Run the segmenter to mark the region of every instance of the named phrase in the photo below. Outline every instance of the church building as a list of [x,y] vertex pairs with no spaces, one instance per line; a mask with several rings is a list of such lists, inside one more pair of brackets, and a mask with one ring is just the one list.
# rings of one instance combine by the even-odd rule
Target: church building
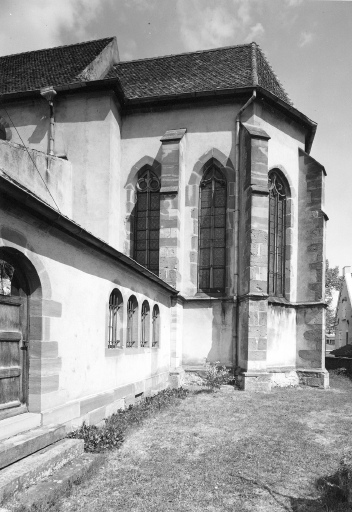
[[234,372],[245,390],[270,390],[272,386],[307,385],[328,387],[328,376],[324,366],[324,288],[325,256],[324,167],[310,155],[317,125],[293,105],[257,43],[130,61],[120,61],[115,37],[83,43],[0,57],[0,420],[29,417],[34,426],[61,423],[70,428],[83,422],[96,423],[115,411],[168,386],[181,386],[184,372],[202,369],[206,361],[222,363]]

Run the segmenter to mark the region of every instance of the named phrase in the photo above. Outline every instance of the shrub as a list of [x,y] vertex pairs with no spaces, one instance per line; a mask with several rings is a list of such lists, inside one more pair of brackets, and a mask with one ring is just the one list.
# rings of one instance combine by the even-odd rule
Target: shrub
[[188,391],[182,388],[177,389],[167,389],[152,397],[147,397],[134,406],[130,405],[126,410],[121,409],[105,420],[105,425],[100,427],[93,425],[88,425],[84,422],[82,426],[68,434],[68,438],[76,438],[84,440],[84,450],[87,452],[102,452],[110,449],[117,448],[123,443],[125,433],[131,428],[142,423],[144,419],[173,404],[177,404],[178,400],[186,398]]
[[206,362],[205,365],[205,376],[204,374],[205,385],[213,391],[216,389],[220,389],[221,385],[228,384],[233,378],[228,371],[225,366],[216,366],[221,363],[218,360],[216,363],[212,363]]

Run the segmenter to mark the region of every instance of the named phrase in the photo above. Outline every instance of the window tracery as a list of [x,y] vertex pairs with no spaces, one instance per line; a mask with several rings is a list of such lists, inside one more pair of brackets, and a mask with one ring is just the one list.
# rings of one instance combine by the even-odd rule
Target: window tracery
[[285,242],[286,220],[286,212],[287,190],[284,182],[278,171],[272,171],[269,175],[269,239],[268,243],[269,247],[268,264],[268,291],[269,295],[279,297],[284,297],[285,291]]
[[160,220],[160,181],[154,172],[148,168],[137,181],[137,197],[135,214],[134,245],[134,259],[141,264],[157,275],[159,272],[159,242]]
[[220,170],[216,166],[211,166],[205,173],[200,184],[199,234],[199,255],[198,278],[198,288],[203,291],[208,292],[222,292],[225,288],[226,250],[226,179]]

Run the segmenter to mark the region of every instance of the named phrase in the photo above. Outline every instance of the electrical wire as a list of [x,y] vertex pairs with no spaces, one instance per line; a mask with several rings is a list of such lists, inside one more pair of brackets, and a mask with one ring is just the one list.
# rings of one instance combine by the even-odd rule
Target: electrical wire
[[31,155],[20,134],[12,119],[7,110],[5,106],[0,106],[0,108],[4,110],[5,111],[7,116],[11,122],[18,136],[21,141],[23,146],[27,152],[32,162],[34,167],[37,171],[46,188],[56,207],[58,212],[61,214],[59,207],[49,189],[36,164]]

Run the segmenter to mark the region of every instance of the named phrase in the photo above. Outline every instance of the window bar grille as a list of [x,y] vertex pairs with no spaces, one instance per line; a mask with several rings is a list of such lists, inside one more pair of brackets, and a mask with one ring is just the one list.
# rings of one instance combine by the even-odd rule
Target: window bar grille
[[147,304],[143,303],[142,307],[141,324],[141,347],[144,347],[143,348],[148,346],[148,331],[147,333],[148,325],[148,313],[149,313]]
[[155,306],[153,310],[152,324],[153,334],[152,343],[152,347],[155,348],[159,346],[159,311]]
[[118,304],[118,298],[117,294],[112,293],[109,302],[109,319],[108,334],[109,332],[108,341],[108,348],[116,348],[120,342],[118,338],[118,320],[119,320],[118,316],[120,308],[120,304]]
[[129,349],[135,345],[136,341],[137,340],[133,339],[135,336],[135,320],[136,306],[133,300],[129,299],[127,309],[127,340],[126,345]]

